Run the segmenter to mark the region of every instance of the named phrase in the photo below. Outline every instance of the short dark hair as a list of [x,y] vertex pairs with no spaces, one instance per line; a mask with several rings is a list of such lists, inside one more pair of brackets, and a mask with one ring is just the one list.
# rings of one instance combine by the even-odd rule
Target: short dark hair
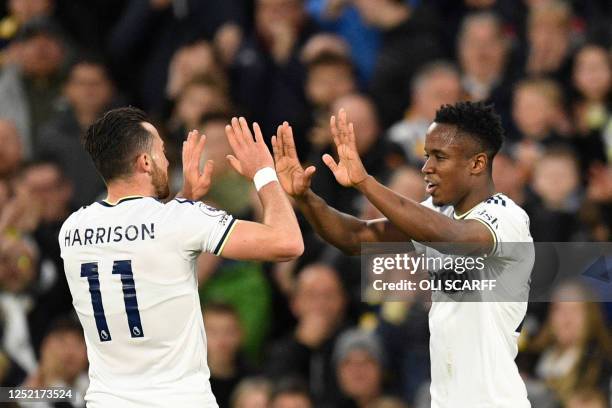
[[142,152],[150,151],[152,144],[152,135],[142,126],[142,122],[150,122],[142,110],[132,107],[123,107],[108,111],[89,127],[83,138],[83,146],[91,157],[96,168],[106,182],[132,174],[132,162],[136,155]]
[[466,134],[476,140],[487,155],[489,159],[489,166],[492,166],[492,160],[503,144],[504,134],[500,116],[494,110],[494,106],[483,102],[460,101],[452,105],[443,105],[436,113],[435,122],[439,124],[443,124],[456,126],[458,132]]
[[239,320],[240,320],[239,314],[235,307],[228,303],[217,301],[212,301],[205,304],[203,310],[205,315],[211,313],[215,313],[219,314],[230,315]]
[[312,403],[312,399],[307,386],[306,382],[301,377],[297,376],[289,376],[277,382],[272,390],[272,394],[270,400],[271,402],[284,395],[298,395],[302,396],[306,399]]
[[354,74],[355,68],[350,58],[347,56],[337,52],[325,51],[320,53],[310,60],[307,65],[308,71],[321,66],[341,66],[345,68],[353,74]]

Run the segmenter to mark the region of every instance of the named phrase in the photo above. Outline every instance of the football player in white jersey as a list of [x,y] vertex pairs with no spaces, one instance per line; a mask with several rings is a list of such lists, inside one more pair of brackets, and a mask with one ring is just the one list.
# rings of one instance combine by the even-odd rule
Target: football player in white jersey
[[183,146],[184,190],[180,196],[166,203],[162,202],[169,194],[166,158],[162,139],[142,111],[134,108],[120,108],[108,112],[87,130],[84,145],[109,189],[107,198],[76,211],[65,222],[59,235],[59,242],[74,306],[83,327],[88,352],[90,385],[85,398],[88,407],[176,407],[187,408],[218,407],[210,388],[206,352],[206,340],[198,292],[195,262],[200,252],[210,252],[227,258],[278,261],[295,258],[303,252],[301,233],[289,200],[277,181],[272,158],[257,124],[253,124],[254,138],[244,118],[234,118],[225,130],[234,154],[227,157],[231,164],[241,175],[254,180],[264,210],[263,223],[236,220],[231,215],[196,201],[208,190],[213,163],[207,163],[203,172],[199,170],[200,157],[204,149],[205,137],[192,130]]
[[399,242],[428,243],[429,247],[450,243],[458,247],[469,243],[472,250],[488,255],[484,270],[488,275],[495,274],[500,282],[514,296],[506,298],[498,293],[487,299],[498,302],[458,302],[442,291],[431,294],[433,302],[429,318],[431,336],[430,343],[432,374],[431,395],[433,408],[522,408],[530,406],[525,388],[515,363],[519,328],[526,311],[530,277],[534,254],[528,215],[505,195],[496,193],[492,177],[492,162],[503,141],[503,132],[499,117],[490,106],[480,103],[461,102],[441,107],[427,133],[425,142],[426,162],[422,168],[429,199],[422,204],[403,197],[382,185],[367,173],[357,153],[353,124],[348,122],[344,110],[331,118],[331,131],[338,154],[338,163],[328,154],[322,158],[342,186],[357,188],[387,218],[365,221],[342,213],[329,206],[309,188],[315,167],[302,168],[297,157],[290,128],[284,130],[279,137],[273,138],[276,167],[282,187],[296,199],[299,207],[320,236],[348,254],[360,254],[362,242]]

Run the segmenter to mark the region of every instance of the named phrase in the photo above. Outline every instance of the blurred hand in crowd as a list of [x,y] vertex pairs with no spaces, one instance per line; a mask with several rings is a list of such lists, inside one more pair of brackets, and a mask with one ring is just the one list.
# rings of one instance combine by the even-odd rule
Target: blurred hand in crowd
[[591,167],[588,180],[587,197],[592,201],[600,203],[608,203],[612,202],[612,166],[608,165],[596,164]]
[[3,146],[0,150],[0,179],[4,179],[15,173],[21,161],[23,156],[21,139],[17,129],[11,121],[4,119],[0,119],[0,146]]
[[26,241],[18,235],[5,233],[0,239],[0,290],[17,294],[22,292],[30,285],[36,274],[36,253],[33,247]]

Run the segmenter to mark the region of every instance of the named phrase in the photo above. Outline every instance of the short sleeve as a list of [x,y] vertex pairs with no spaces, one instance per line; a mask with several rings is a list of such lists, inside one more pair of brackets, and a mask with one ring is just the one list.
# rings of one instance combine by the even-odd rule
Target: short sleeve
[[226,212],[210,206],[204,203],[180,199],[174,199],[169,205],[173,206],[171,214],[178,228],[177,234],[181,240],[183,246],[186,250],[211,253],[217,255],[221,254],[224,246],[232,232],[237,220],[232,216]]
[[476,208],[465,217],[466,220],[472,219],[481,222],[490,232],[494,241],[494,247],[491,254],[499,254],[500,250],[500,243],[523,242],[530,240],[530,235],[528,229],[528,219],[525,221],[526,215],[521,211],[513,211],[509,208],[505,206],[501,199],[497,201],[486,202]]

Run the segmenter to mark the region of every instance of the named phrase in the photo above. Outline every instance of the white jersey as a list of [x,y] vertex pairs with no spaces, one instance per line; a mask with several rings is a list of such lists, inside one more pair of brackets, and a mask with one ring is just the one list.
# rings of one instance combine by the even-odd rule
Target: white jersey
[[[474,219],[484,224],[494,236],[495,244],[492,253],[485,259],[483,273],[484,279],[494,278],[497,290],[488,292],[487,301],[466,301],[461,297],[464,293],[448,293],[437,291],[432,293],[433,304],[429,314],[431,367],[431,388],[432,408],[521,408],[530,407],[525,386],[519,374],[515,361],[518,351],[517,340],[527,307],[531,269],[534,261],[533,241],[529,232],[529,216],[504,194],[495,194],[461,216],[456,215],[452,206],[435,207],[430,199],[421,204],[455,219]],[[428,256],[437,251],[425,247]],[[422,244],[416,243],[414,247],[423,249]]]
[[206,340],[199,298],[195,264],[198,254],[205,252],[219,254],[236,220],[226,213],[200,203],[179,199],[164,204],[151,197],[131,197],[120,200],[115,206],[104,202],[96,202],[73,213],[65,222],[60,231],[59,240],[65,271],[76,311],[83,326],[88,353],[90,385],[85,398],[89,408],[106,407],[162,407],[201,408],[218,407],[210,388],[206,349]]

